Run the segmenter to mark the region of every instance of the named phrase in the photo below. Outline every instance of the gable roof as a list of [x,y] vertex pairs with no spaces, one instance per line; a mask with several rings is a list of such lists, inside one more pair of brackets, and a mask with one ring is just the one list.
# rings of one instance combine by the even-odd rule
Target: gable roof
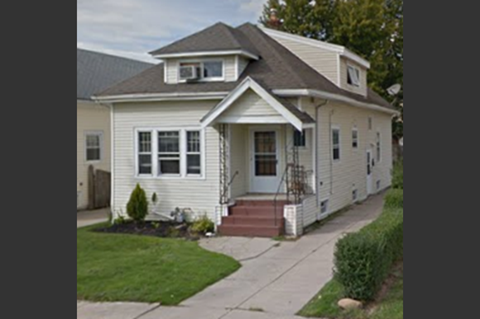
[[153,66],[153,64],[146,63],[119,57],[104,54],[85,50],[77,48],[77,100],[90,100],[92,95],[104,90],[109,87],[137,74],[144,70]]
[[263,99],[284,118],[297,128],[299,130],[303,130],[303,124],[309,124],[315,122],[308,114],[300,110],[288,101],[277,97],[265,87],[250,77],[248,77],[227,96],[227,97],[208,113],[201,120],[203,126],[205,127],[211,124],[241,97],[247,90],[251,89]]
[[161,57],[167,55],[191,53],[208,52],[242,51],[258,57],[258,53],[255,47],[243,33],[223,23],[218,23],[210,27],[185,38],[175,42],[160,49],[150,52],[154,56]]
[[362,103],[377,105],[391,111],[395,111],[393,106],[373,91],[369,89],[366,96],[350,92],[339,87],[330,81],[307,64],[286,48],[253,24],[247,23],[237,28],[236,32],[243,34],[255,48],[260,58],[255,61],[251,61],[237,82],[214,82],[167,84],[162,81],[164,74],[164,65],[156,66],[118,85],[111,87],[97,96],[101,97],[140,94],[170,94],[216,92],[231,92],[248,77],[250,77],[271,92],[278,90],[314,90],[342,97]]

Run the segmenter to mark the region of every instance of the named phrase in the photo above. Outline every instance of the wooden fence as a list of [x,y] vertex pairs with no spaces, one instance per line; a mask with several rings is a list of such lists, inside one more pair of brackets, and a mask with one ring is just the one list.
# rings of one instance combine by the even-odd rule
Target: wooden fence
[[105,208],[110,206],[111,182],[111,173],[101,170],[97,170],[90,164],[88,171],[88,209],[92,210],[93,209]]

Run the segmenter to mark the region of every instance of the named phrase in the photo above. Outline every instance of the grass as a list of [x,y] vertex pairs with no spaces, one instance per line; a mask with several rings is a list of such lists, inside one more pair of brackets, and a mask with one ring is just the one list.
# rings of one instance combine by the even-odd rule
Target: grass
[[390,278],[391,282],[386,294],[373,303],[369,305],[364,309],[351,311],[344,311],[337,306],[338,301],[343,298],[343,288],[341,284],[334,279],[329,282],[299,313],[300,316],[309,317],[316,317],[342,319],[403,319],[403,266],[399,269],[393,270]]
[[229,275],[239,269],[240,264],[230,257],[206,251],[199,247],[199,243],[176,239],[167,239],[143,236],[111,234],[95,233],[90,230],[98,226],[77,229],[77,299],[95,301],[125,301],[154,303],[159,301],[164,305],[175,305],[199,292],[208,286]]

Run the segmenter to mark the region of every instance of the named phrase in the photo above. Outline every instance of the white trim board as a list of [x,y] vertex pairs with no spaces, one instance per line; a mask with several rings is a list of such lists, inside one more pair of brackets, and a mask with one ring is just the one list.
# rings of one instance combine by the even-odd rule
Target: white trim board
[[273,90],[273,93],[278,96],[287,97],[305,96],[314,97],[336,101],[348,103],[348,104],[359,107],[377,111],[386,113],[398,116],[399,112],[395,110],[390,110],[384,107],[374,104],[362,102],[355,100],[351,98],[340,95],[317,90],[301,89],[292,89],[290,90]]
[[289,122],[299,130],[303,130],[303,123],[294,115],[288,110],[269,93],[250,77],[248,77],[236,88],[202,120],[202,127],[206,127],[210,125],[225,111],[236,101],[249,89],[251,89],[263,99],[282,116]]
[[274,36],[280,38],[293,41],[304,44],[330,51],[338,54],[349,59],[358,63],[365,68],[370,69],[371,63],[346,48],[342,46],[329,43],[317,40],[311,39],[301,36],[279,31],[267,28],[263,26],[259,26],[266,34],[272,37]]
[[226,51],[213,51],[191,52],[176,53],[164,54],[152,54],[152,58],[163,59],[174,58],[195,57],[216,56],[239,55],[256,60],[260,59],[258,56],[244,50],[228,50]]
[[178,101],[201,100],[221,100],[225,98],[230,92],[199,92],[197,93],[165,93],[143,94],[136,94],[116,95],[108,96],[92,97],[95,101],[100,102],[116,103],[120,102],[155,101]]

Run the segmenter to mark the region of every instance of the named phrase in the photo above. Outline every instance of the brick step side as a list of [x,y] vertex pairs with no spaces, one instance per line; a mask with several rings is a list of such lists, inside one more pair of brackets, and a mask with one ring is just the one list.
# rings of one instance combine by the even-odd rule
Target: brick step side
[[238,215],[231,215],[226,217],[222,217],[222,225],[226,225],[259,226],[269,226],[274,227],[279,226],[284,227],[284,218],[278,215],[276,220],[274,216],[260,216]]
[[283,227],[278,226],[278,227],[254,226],[246,225],[248,226],[236,225],[225,225],[223,224],[218,227],[218,231],[220,235],[225,236],[235,236],[258,237],[272,237],[279,236],[283,234]]

